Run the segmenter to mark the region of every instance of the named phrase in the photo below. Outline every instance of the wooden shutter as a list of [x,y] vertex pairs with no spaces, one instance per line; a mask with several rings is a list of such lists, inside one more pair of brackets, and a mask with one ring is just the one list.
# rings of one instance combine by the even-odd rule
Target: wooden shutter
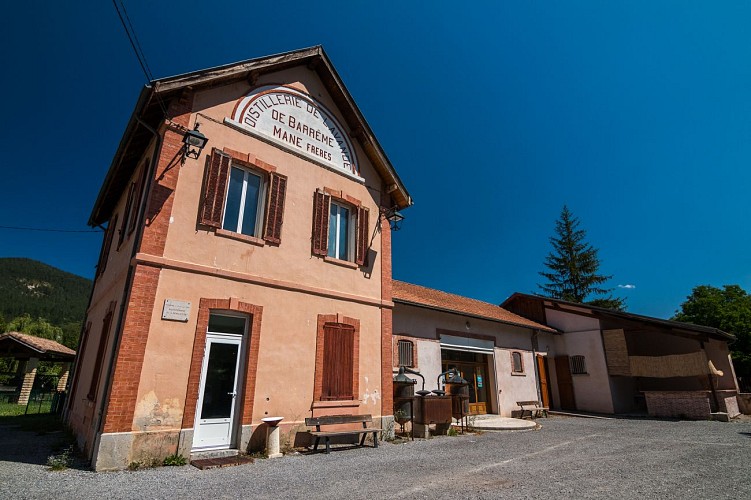
[[112,242],[114,232],[117,225],[119,214],[116,214],[109,224],[106,231],[100,256],[97,266],[97,276],[104,272],[107,264],[110,249]]
[[270,185],[265,216],[263,240],[278,244],[281,242],[281,231],[283,220],[287,181],[287,177],[276,173],[270,173]]
[[86,352],[86,348],[89,342],[89,338],[91,326],[90,320],[86,325],[81,335],[80,348],[75,360],[73,377],[68,398],[71,401],[76,401],[75,397],[79,388],[78,384],[83,360],[85,359]]
[[364,207],[359,207],[357,212],[356,241],[356,263],[361,266],[366,265],[369,243],[369,233],[368,228],[369,210]]
[[201,224],[217,228],[221,226],[224,204],[225,194],[230,165],[230,157],[217,149],[213,149],[209,159],[204,181],[204,195],[201,210]]
[[143,165],[140,175],[135,188],[135,192],[137,195],[134,206],[129,218],[127,232],[129,236],[135,229],[137,224],[140,207],[145,194],[144,191],[146,183],[146,177],[150,160],[146,160]]
[[126,202],[126,206],[124,215],[119,232],[118,243],[118,248],[120,247],[124,240],[126,234],[128,222],[133,208],[132,206],[134,194],[136,186],[135,182],[130,184],[130,185]]
[[91,401],[95,401],[97,393],[100,377],[101,379],[101,371],[110,328],[113,315],[113,308],[111,303],[111,308],[104,319],[98,347],[97,354],[87,397]]
[[331,196],[321,191],[316,191],[314,195],[313,222],[312,247],[312,254],[317,255],[326,256],[328,251],[329,212]]
[[354,327],[347,325],[328,323],[324,327],[324,345],[322,400],[354,400],[353,389],[354,357]]

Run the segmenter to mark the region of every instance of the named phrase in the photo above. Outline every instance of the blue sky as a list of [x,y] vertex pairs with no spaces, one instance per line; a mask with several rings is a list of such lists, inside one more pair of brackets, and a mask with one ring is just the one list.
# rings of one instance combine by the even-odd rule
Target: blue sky
[[[750,158],[751,146],[751,5],[747,2],[476,2],[459,5],[455,2],[302,2],[283,5],[257,2],[124,2],[155,76],[162,77],[322,43],[416,202],[394,240],[394,277],[499,304],[514,291],[535,292],[555,221],[564,203],[579,217],[602,261],[601,272],[614,275],[610,284],[633,312],[668,318],[697,284],[737,284],[751,290]],[[111,2],[52,2],[33,0],[5,6],[0,32],[4,53],[1,86],[6,112],[0,126],[0,138],[5,144],[0,225],[85,230],[89,213],[144,80]],[[0,229],[0,256],[27,256],[91,278],[101,241],[101,234],[35,232]]]

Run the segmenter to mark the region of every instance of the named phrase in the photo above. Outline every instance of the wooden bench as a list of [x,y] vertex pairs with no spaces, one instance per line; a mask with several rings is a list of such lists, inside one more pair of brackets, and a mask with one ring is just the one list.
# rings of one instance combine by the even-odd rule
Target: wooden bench
[[[320,440],[323,439],[326,447],[325,453],[330,453],[330,440],[332,437],[361,435],[359,446],[362,447],[368,434],[373,434],[374,448],[378,448],[378,433],[383,431],[381,428],[373,427],[368,427],[368,423],[372,423],[372,419],[371,415],[333,415],[313,418],[306,418],[305,422],[307,426],[315,426],[316,430],[310,432],[315,439],[313,451],[317,451]],[[362,428],[330,431],[321,431],[321,426],[343,425],[346,424],[362,424]]]
[[521,414],[520,418],[524,419],[527,412],[528,414],[528,419],[537,418],[543,415],[547,418],[549,408],[542,406],[540,402],[535,400],[529,401],[517,401],[517,405],[521,408]]

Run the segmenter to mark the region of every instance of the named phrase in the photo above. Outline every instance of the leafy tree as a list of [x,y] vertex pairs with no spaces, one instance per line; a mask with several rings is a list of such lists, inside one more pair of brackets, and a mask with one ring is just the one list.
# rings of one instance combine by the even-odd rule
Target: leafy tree
[[544,263],[548,270],[538,273],[548,281],[537,286],[549,297],[583,304],[590,295],[608,295],[593,300],[590,304],[622,311],[625,307],[623,299],[610,296],[611,289],[602,287],[612,276],[598,274],[600,263],[597,250],[585,241],[586,231],[579,228],[580,222],[564,204],[560,217],[555,224],[555,235],[549,238],[553,248],[546,258]]
[[737,375],[747,380],[751,379],[751,296],[738,285],[725,285],[721,288],[705,285],[696,286],[672,319],[716,328],[735,335],[737,340],[731,344],[731,352]]
[[62,344],[63,338],[63,329],[51,324],[43,318],[38,318],[34,319],[28,314],[24,314],[9,321],[5,327],[6,331],[14,331],[31,335],[42,338],[53,340]]

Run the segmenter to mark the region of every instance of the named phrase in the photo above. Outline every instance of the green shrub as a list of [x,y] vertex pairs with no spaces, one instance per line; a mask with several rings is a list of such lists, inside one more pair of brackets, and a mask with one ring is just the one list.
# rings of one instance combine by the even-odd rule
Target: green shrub
[[47,464],[51,470],[56,471],[64,470],[68,468],[70,462],[70,458],[73,453],[73,444],[64,449],[61,453],[54,455],[50,455],[47,460]]
[[187,461],[185,457],[176,453],[164,458],[162,465],[167,466],[182,466],[186,465]]

